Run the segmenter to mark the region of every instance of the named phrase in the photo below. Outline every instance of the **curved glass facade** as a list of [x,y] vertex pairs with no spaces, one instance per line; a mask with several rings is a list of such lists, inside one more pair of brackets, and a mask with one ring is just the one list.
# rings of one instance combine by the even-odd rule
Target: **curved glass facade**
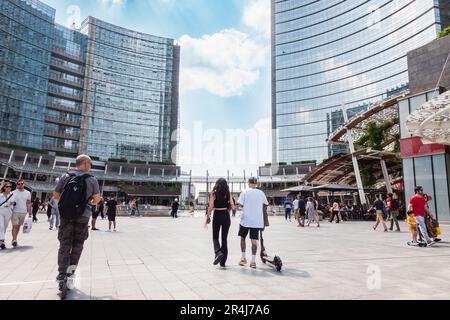
[[280,1],[272,0],[273,107],[272,126],[278,130],[274,155],[274,161],[289,162],[303,160],[313,160],[322,161],[335,153],[345,151],[341,148],[331,148],[326,141],[329,134],[342,124],[342,105],[345,104],[350,111],[356,112],[407,88],[409,80],[406,54],[411,50],[426,44],[436,38],[437,32],[441,30],[439,1],[429,0],[332,0],[324,1],[302,0],[288,0]]
[[156,162],[172,161],[171,153],[177,142],[170,137],[178,127],[178,92],[180,48],[174,44],[174,40],[141,33],[126,29],[89,17],[83,23],[81,31],[55,24],[55,10],[37,0],[0,0],[0,143],[46,150],[66,155],[82,152],[106,160],[110,158]]
[[175,53],[178,49],[171,39],[162,38],[121,28],[91,17],[84,21],[82,29],[89,37],[85,86],[85,109],[82,126],[81,144],[85,146],[87,153],[102,158],[124,158],[132,160],[155,161],[166,161],[171,159],[171,135],[178,125],[178,108],[177,87],[179,56]]
[[48,83],[49,65],[53,40],[55,10],[38,1],[0,0],[0,142],[27,147],[42,148],[46,99]]

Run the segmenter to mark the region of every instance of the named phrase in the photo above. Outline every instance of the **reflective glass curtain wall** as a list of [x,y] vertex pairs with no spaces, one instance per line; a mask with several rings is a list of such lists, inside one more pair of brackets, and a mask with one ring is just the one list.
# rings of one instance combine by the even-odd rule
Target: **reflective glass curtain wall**
[[47,101],[47,108],[45,116],[46,121],[44,131],[44,148],[53,151],[65,152],[74,154],[79,152],[79,142],[81,122],[82,105],[84,81],[84,72],[87,47],[87,36],[77,31],[60,25],[56,25],[54,31],[54,44],[52,48],[52,55],[50,64],[49,87]]
[[45,110],[49,71],[49,65],[53,40],[55,10],[39,1],[31,0],[24,1],[20,0],[0,0],[0,142],[28,147],[42,149]]
[[273,96],[272,117],[273,127],[278,130],[274,155],[274,161],[289,162],[301,160],[313,160],[322,161],[328,157],[330,150],[326,142],[331,124],[331,115],[342,108],[343,103],[350,109],[370,105],[388,97],[394,92],[407,87],[408,83],[407,52],[433,40],[440,29],[439,1],[429,0],[330,0],[324,1],[302,0],[272,0],[272,66]]
[[85,84],[85,97],[81,136],[81,150],[101,158],[123,158],[134,160],[163,162],[171,159],[171,135],[178,125],[178,100],[177,95],[178,87],[178,55],[173,40],[132,31],[89,17],[83,22],[82,31],[89,36]]

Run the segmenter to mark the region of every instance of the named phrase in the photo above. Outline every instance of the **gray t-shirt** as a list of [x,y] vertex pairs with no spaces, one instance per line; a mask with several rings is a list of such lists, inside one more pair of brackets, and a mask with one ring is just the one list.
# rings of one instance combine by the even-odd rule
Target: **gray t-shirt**
[[[99,184],[96,178],[94,177],[90,177],[86,179],[86,193],[87,198],[89,198],[96,194],[100,194],[100,189]],[[55,192],[60,193],[60,195],[63,191],[66,184],[70,179],[70,178],[69,174],[64,174],[60,179],[56,187],[55,188]],[[84,213],[83,216],[88,217],[92,216],[91,215],[91,206],[87,205]],[[86,174],[86,172],[80,171],[78,170],[73,173],[77,175],[78,176],[80,176]]]

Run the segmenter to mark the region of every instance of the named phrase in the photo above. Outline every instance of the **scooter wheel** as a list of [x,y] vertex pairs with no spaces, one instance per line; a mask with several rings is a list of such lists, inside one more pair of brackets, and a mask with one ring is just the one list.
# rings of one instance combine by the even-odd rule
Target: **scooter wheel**
[[276,267],[276,270],[279,272],[281,272],[282,268],[282,263],[281,259],[277,256],[275,256],[274,259],[274,263]]

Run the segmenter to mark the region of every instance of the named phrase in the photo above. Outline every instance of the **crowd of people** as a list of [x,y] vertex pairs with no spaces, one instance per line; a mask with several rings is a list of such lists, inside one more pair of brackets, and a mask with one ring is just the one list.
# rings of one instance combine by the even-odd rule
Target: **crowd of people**
[[[19,232],[27,217],[36,223],[38,210],[46,210],[50,230],[58,229],[58,238],[60,245],[58,252],[58,280],[66,279],[68,271],[76,268],[82,252],[84,243],[89,234],[89,226],[92,231],[97,231],[97,218],[109,218],[108,231],[116,231],[116,211],[117,203],[114,197],[102,197],[97,179],[89,173],[93,163],[88,155],[79,155],[76,160],[76,172],[62,175],[57,184],[52,198],[42,203],[38,198],[33,200],[30,192],[25,189],[25,181],[17,180],[17,188],[13,191],[14,185],[10,182],[2,183],[0,193],[0,249],[6,249],[6,229],[11,221],[12,227],[11,247],[17,247]],[[228,236],[231,223],[231,214],[235,215],[237,208],[242,209],[239,228],[241,258],[237,264],[244,266],[248,265],[252,268],[256,268],[256,258],[260,234],[267,224],[267,207],[269,203],[263,191],[257,189],[257,178],[249,178],[248,188],[241,193],[237,201],[233,198],[226,179],[218,179],[210,195],[206,216],[206,224],[212,223],[212,233],[214,252],[213,264],[225,268],[229,252],[228,243]],[[322,205],[313,197],[305,197],[300,194],[292,198],[288,198],[284,201],[285,221],[292,221],[292,216],[298,223],[298,227],[309,227],[313,222],[320,228],[320,216],[329,215],[329,223],[344,221],[343,210],[359,210],[350,201],[344,206],[337,198],[330,204]],[[431,212],[428,202],[432,199],[424,193],[423,187],[415,187],[416,194],[409,200],[407,221],[412,238],[408,245],[428,246],[440,241],[437,222]],[[376,224],[372,227],[375,231],[379,225],[383,225],[385,233],[389,230],[384,219],[388,215],[391,221],[390,230],[400,231],[400,204],[396,193],[391,193],[385,199],[379,194],[367,212],[376,216]],[[138,199],[134,199],[130,202],[131,216],[140,216]],[[179,204],[177,200],[171,204],[171,215],[174,219],[178,217]],[[246,256],[246,240],[249,236],[251,243],[251,257],[249,265]]]

